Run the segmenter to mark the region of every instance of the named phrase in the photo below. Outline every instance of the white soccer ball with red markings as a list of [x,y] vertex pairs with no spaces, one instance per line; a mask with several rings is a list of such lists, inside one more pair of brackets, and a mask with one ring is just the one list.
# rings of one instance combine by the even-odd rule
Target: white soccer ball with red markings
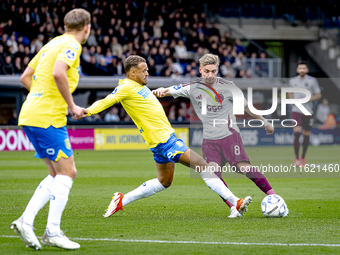
[[268,195],[262,200],[261,205],[261,210],[264,216],[269,217],[285,217],[288,215],[289,211],[285,202],[282,197],[281,197],[278,195]]

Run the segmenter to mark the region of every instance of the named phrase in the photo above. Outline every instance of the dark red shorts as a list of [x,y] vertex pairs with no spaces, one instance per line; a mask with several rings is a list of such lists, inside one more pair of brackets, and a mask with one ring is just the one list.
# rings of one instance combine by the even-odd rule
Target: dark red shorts
[[[291,115],[291,119],[292,119],[296,120],[297,124],[297,126],[301,126],[304,130],[309,131],[312,129],[313,123],[313,115],[308,116],[301,113],[296,112],[292,112]],[[292,124],[295,125],[295,123],[296,122],[292,121]]]
[[240,134],[234,130],[232,130],[233,134],[221,139],[216,140],[212,140],[204,139],[203,141],[202,148],[203,158],[208,162],[206,163],[214,162],[223,167],[227,162],[232,166],[236,166],[237,163],[243,161],[250,162],[249,158],[246,153],[244,149],[243,142],[242,142]]

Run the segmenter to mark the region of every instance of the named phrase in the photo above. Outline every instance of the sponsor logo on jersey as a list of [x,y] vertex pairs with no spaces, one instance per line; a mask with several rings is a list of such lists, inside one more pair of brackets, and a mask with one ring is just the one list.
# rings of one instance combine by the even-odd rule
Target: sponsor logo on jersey
[[110,94],[116,94],[116,93],[118,89],[119,88],[115,88],[113,92]]
[[72,49],[68,49],[65,53],[67,59],[70,60],[74,60],[76,56],[76,54]]
[[70,46],[73,48],[78,51],[79,49],[79,45],[73,42],[69,44],[71,45]]
[[202,95],[200,95],[195,98],[195,99],[200,100],[198,99],[202,99]]
[[146,98],[151,92],[151,90],[147,87],[144,86],[143,89],[142,89],[138,92],[136,92],[144,98]]
[[71,144],[70,143],[69,138],[68,138],[64,140],[66,148],[69,149],[71,148]]
[[183,86],[181,84],[177,85],[173,86],[173,88],[176,90],[178,90]]
[[181,147],[184,145],[183,142],[180,141],[176,141],[176,144]]
[[43,54],[42,52],[41,58],[44,58],[46,54],[45,51]]

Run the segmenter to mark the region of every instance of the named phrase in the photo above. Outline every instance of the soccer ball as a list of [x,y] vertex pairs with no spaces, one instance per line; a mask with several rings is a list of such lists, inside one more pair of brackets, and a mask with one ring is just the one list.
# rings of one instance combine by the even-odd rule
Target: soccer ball
[[261,205],[261,210],[264,216],[269,217],[285,217],[288,215],[288,211],[289,212],[286,204],[282,197],[281,197],[277,195],[268,195],[262,200]]

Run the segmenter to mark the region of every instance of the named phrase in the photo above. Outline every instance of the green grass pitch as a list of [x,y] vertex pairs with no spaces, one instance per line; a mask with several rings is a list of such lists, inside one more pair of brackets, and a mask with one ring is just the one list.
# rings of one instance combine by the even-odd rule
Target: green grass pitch
[[[110,202],[113,192],[119,191],[125,193],[137,187],[145,181],[157,176],[151,152],[147,151],[75,151],[75,158],[78,174],[72,188],[66,208],[63,215],[61,229],[67,229],[66,235],[81,244],[81,248],[71,254],[236,254],[259,254],[300,253],[311,254],[340,253],[340,179],[307,179],[273,178],[268,180],[275,191],[285,199],[290,211],[288,218],[265,218],[261,213],[260,204],[265,195],[249,180],[244,178],[233,178],[225,179],[233,193],[240,197],[251,195],[254,200],[244,217],[228,220],[229,210],[216,193],[213,193],[200,178],[192,178],[189,169],[177,163],[173,184],[170,188],[153,196],[130,204],[121,211],[109,218],[103,218],[102,215]],[[0,208],[0,254],[33,254],[10,229],[11,222],[20,216],[38,184],[48,173],[42,161],[34,158],[34,152],[0,152],[0,193],[1,197]],[[258,147],[245,149],[254,165],[267,164],[291,164],[293,160],[293,147]],[[320,146],[308,148],[307,161],[320,164],[331,163],[340,163],[340,146]],[[36,235],[42,237],[47,220],[48,204],[38,214],[35,221]],[[60,249],[44,247],[38,254],[66,253]],[[159,240],[167,242],[143,242],[135,240]],[[338,246],[321,246],[312,244],[337,244]],[[301,244],[297,246],[285,244]]]

